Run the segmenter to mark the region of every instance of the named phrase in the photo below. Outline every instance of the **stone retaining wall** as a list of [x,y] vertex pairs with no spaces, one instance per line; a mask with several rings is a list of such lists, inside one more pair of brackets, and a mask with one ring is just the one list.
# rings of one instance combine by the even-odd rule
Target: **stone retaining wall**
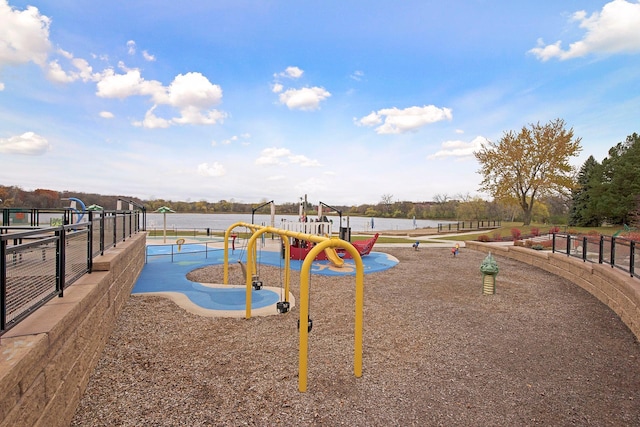
[[[569,280],[589,292],[613,310],[629,328],[636,337],[640,340],[640,280],[632,277],[627,273],[606,264],[600,264],[588,262],[563,254],[546,251],[538,251],[522,247],[498,245],[473,241],[466,241],[464,247],[488,253],[490,251],[493,255],[508,257],[535,266]],[[496,286],[499,290],[499,279]]]
[[0,338],[0,426],[68,426],[74,414],[83,392],[111,333],[118,315],[129,297],[134,284],[144,265],[146,233],[139,233],[94,259],[93,272],[85,275],[64,291],[64,297],[51,300]]

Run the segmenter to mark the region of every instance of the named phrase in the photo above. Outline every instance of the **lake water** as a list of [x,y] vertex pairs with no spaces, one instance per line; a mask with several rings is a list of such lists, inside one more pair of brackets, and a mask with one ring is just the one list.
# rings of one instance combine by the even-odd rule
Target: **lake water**
[[[187,214],[173,213],[166,215],[166,223],[167,229],[189,230],[194,229],[201,230],[209,228],[213,231],[223,231],[233,224],[239,222],[252,223],[252,214]],[[351,228],[352,232],[384,230],[405,230],[417,228],[437,227],[438,223],[449,223],[445,221],[438,221],[418,219],[414,220],[410,219],[358,217],[349,217],[342,215],[342,226]],[[159,229],[163,228],[164,215],[159,213],[147,213],[147,230]],[[279,228],[280,221],[298,221],[298,215],[274,215],[274,226]],[[255,214],[253,222],[259,225],[271,225],[271,216],[267,214]],[[333,220],[333,232],[339,232],[339,216],[330,215],[329,219]]]

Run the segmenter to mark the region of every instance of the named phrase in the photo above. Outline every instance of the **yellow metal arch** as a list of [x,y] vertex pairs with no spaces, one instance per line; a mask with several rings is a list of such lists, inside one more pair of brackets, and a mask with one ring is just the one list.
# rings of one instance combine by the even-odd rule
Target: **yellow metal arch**
[[[360,254],[352,244],[339,238],[333,238],[296,232],[265,226],[259,226],[240,222],[232,225],[225,231],[224,270],[224,284],[228,284],[228,242],[231,231],[236,227],[243,226],[252,229],[253,233],[247,244],[247,264],[251,266],[255,265],[256,240],[265,233],[279,234],[285,246],[285,300],[288,301],[289,289],[290,245],[286,237],[318,243],[310,251],[304,259],[301,270],[300,295],[299,364],[299,392],[305,392],[307,387],[308,339],[308,329],[302,326],[307,324],[309,315],[309,276],[313,260],[323,251],[328,248],[343,248],[352,256],[356,269],[355,316],[354,349],[354,374],[357,378],[362,376],[363,322],[364,288],[364,266]],[[252,275],[247,274],[246,283],[246,319],[251,318],[251,307]]]

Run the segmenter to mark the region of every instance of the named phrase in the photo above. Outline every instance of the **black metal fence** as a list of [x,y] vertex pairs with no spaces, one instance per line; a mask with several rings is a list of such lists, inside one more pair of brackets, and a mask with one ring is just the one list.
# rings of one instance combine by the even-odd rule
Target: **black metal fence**
[[573,235],[566,233],[555,233],[553,236],[552,248],[554,252],[561,253],[590,262],[605,264],[618,268],[628,273],[633,277],[640,278],[639,271],[640,273],[640,260],[636,255],[637,242],[623,237],[617,237],[597,235]]
[[169,262],[176,262],[197,259],[208,259],[211,254],[215,253],[219,253],[223,251],[219,244],[225,240],[221,238],[216,241],[208,241],[197,243],[189,243],[149,244],[146,248],[145,263],[156,261]]
[[438,232],[451,232],[472,231],[497,228],[501,227],[501,220],[496,220],[492,221],[459,221],[455,223],[438,223]]
[[[51,219],[60,217],[63,223],[72,220],[73,216],[63,211],[46,211],[4,208],[3,213],[3,224],[0,228],[0,336],[54,297],[62,297],[65,289],[85,274],[91,272],[93,258],[140,231],[140,211],[85,211],[87,221],[55,226],[40,226],[40,219],[48,217],[45,223]],[[15,213],[23,213],[18,216],[19,221],[10,221],[11,218],[16,218]],[[80,216],[78,213],[74,213],[76,221]]]

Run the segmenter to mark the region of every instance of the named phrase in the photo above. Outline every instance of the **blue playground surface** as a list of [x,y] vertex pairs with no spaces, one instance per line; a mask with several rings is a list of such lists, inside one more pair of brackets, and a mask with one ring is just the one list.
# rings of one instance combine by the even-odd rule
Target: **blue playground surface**
[[[188,280],[185,276],[192,270],[211,265],[221,265],[225,262],[223,249],[213,249],[204,245],[184,245],[179,252],[175,252],[175,245],[147,245],[147,261],[132,290],[132,294],[163,292],[176,292],[184,294],[191,302],[203,308],[213,310],[245,310],[246,288],[230,287],[213,288]],[[396,258],[384,253],[372,252],[363,258],[364,274],[387,270],[399,263]],[[342,276],[349,275],[355,276],[355,266],[353,260],[347,259],[341,268],[336,267],[329,261],[313,261],[311,274]],[[276,303],[281,299],[279,294],[268,289],[252,290],[252,309],[266,307]],[[280,252],[268,251],[258,251],[258,263],[284,268],[284,260],[281,259]],[[246,264],[246,251],[236,250],[229,254],[229,264],[237,263],[239,259]],[[290,260],[290,266],[292,270],[300,271],[303,260]]]

